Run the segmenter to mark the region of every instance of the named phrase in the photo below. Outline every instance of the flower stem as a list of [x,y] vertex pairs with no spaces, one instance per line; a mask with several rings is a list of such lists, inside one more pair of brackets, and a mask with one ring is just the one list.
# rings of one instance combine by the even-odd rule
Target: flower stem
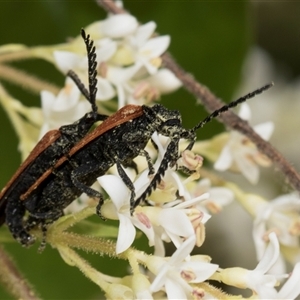
[[58,249],[62,256],[68,258],[68,260],[72,261],[72,265],[78,267],[83,274],[92,281],[99,286],[102,290],[106,291],[110,285],[102,278],[102,274],[92,267],[91,267],[89,263],[78,255],[75,251],[68,247],[64,245],[59,245]]

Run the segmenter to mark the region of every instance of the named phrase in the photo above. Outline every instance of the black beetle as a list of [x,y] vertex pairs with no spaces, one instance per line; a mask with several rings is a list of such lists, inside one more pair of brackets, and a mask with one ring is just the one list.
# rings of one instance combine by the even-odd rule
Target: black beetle
[[[96,122],[104,120],[109,116],[98,114],[95,100],[97,89],[96,69],[97,65],[96,61],[95,48],[92,43],[85,35],[84,31],[82,31],[83,37],[85,41],[87,49],[88,57],[89,83],[89,92],[84,86],[74,72],[70,71],[67,75],[72,78],[86,99],[90,102],[92,111],[86,114],[75,123],[63,126],[56,130],[52,130],[46,133],[31,152],[25,161],[21,165],[15,174],[2,190],[0,194],[0,226],[6,221],[9,227],[10,222],[5,213],[8,202],[18,203],[22,194],[26,192],[31,185],[39,179],[42,174],[48,170],[52,170],[58,159],[67,155],[71,148],[82,139]],[[15,213],[25,215],[25,208],[22,209]],[[12,210],[9,214],[14,213]]]
[[[8,187],[2,194],[0,200],[1,207],[6,206],[6,222],[13,235],[21,244],[27,246],[35,240],[29,233],[30,228],[40,223],[45,233],[46,225],[54,221],[63,215],[63,209],[83,193],[98,199],[97,214],[101,215],[100,211],[103,200],[102,194],[90,187],[98,177],[104,175],[112,165],[116,165],[119,174],[131,193],[130,203],[132,212],[137,205],[146,198],[161,180],[165,172],[169,166],[174,166],[179,158],[178,145],[180,139],[185,139],[190,141],[187,149],[191,150],[196,139],[196,131],[221,113],[258,94],[269,88],[273,84],[269,84],[218,109],[190,130],[182,128],[181,115],[177,110],[170,110],[156,103],[153,107],[132,105],[127,105],[111,116],[106,119],[101,114],[94,118],[91,125],[98,119],[106,120],[91,132],[82,134],[80,138],[73,142],[65,144],[64,149],[68,149],[67,153],[60,148],[57,159],[49,158],[43,170],[44,172],[39,171],[39,176],[34,176],[34,180],[26,180],[32,175],[28,168],[23,169],[19,176],[14,176]],[[133,159],[138,156],[144,156],[148,162],[149,174],[154,174],[152,181],[143,194],[136,200],[134,186],[122,167],[130,167],[137,169]],[[171,139],[164,157],[155,175],[150,156],[145,149],[154,131]],[[95,95],[96,68],[89,68],[90,86],[90,91],[88,99],[91,103],[94,115],[96,110],[95,97],[90,95]],[[31,159],[31,165],[35,166],[40,157],[47,160],[46,151],[56,147],[56,141],[41,153]],[[82,34],[88,49],[92,47],[92,42],[82,29]],[[94,51],[88,50],[89,61],[95,61],[91,64],[96,64]],[[79,125],[75,123],[69,126],[75,129]],[[30,215],[25,219],[25,212]],[[81,120],[85,121],[84,116]],[[84,90],[81,85],[80,89]]]

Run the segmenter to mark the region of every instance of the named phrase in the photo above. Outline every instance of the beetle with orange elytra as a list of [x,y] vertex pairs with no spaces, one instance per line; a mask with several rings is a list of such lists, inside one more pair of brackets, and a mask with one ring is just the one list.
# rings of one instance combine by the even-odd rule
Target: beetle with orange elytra
[[[115,164],[120,177],[131,192],[130,200],[131,214],[135,207],[145,200],[161,181],[168,167],[174,166],[180,156],[178,146],[180,139],[185,139],[190,141],[186,149],[191,150],[196,140],[196,131],[201,128],[208,122],[227,110],[268,89],[272,84],[267,85],[218,109],[191,129],[182,128],[181,115],[177,110],[170,110],[159,104],[150,107],[143,105],[128,105],[122,108],[110,117],[98,114],[95,99],[97,79],[95,50],[89,36],[82,29],[82,36],[87,47],[89,66],[89,93],[85,88],[74,72],[68,72],[82,92],[91,104],[93,117],[92,121],[85,124],[88,114],[76,122],[68,126],[76,131],[78,124],[83,124],[85,131],[79,130],[81,136],[68,143],[63,143],[63,149],[57,148],[58,141],[61,136],[66,137],[61,132],[61,126],[53,143],[49,142],[45,138],[49,133],[40,142],[0,194],[0,218],[4,218],[12,234],[22,245],[27,246],[33,243],[35,239],[30,233],[30,229],[40,224],[45,234],[47,225],[63,215],[63,209],[83,193],[100,201],[96,209],[97,214],[101,216],[101,208],[104,199],[101,193],[90,187],[98,177],[103,176]],[[134,185],[122,167],[131,167],[138,170],[134,160],[137,156],[144,156],[148,163],[149,175],[154,175],[149,185],[141,195],[136,199]],[[170,139],[164,156],[156,173],[151,159],[145,148],[151,138],[154,131]],[[101,124],[88,133],[93,124],[99,120],[104,120]],[[39,168],[39,161],[44,161],[43,167]]]

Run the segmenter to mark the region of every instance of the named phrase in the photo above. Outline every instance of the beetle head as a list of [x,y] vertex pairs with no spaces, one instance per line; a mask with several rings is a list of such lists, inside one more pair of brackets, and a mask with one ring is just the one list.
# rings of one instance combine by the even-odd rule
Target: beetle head
[[147,116],[148,119],[150,119],[150,123],[153,130],[165,136],[172,137],[178,134],[182,127],[182,120],[179,111],[175,110],[170,110],[159,104],[157,104],[150,108],[150,107],[143,106],[144,110],[144,112]]

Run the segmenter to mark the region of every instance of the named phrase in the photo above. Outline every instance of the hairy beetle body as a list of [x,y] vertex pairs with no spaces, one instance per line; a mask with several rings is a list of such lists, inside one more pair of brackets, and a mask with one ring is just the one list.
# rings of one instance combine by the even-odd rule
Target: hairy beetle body
[[[65,157],[73,146],[81,140],[89,131],[95,122],[104,120],[108,117],[97,113],[97,107],[95,103],[96,86],[97,82],[96,77],[95,50],[93,43],[83,34],[86,43],[88,54],[89,72],[91,75],[89,79],[90,87],[90,92],[87,91],[76,75],[71,70],[68,74],[75,82],[88,101],[91,103],[92,111],[85,114],[82,118],[71,124],[63,126],[56,130],[52,130],[46,133],[38,143],[27,158],[21,165],[17,171],[0,193],[0,226],[5,221],[15,237],[21,240],[26,244],[31,242],[31,238],[23,228],[23,223],[20,219],[20,214],[22,218],[25,213],[25,207],[19,203],[22,195],[48,170],[53,170],[56,163],[61,157]],[[10,210],[11,203],[14,203],[19,209]],[[15,236],[15,231],[20,232]],[[16,227],[20,229],[11,230]]]
[[[32,243],[34,239],[29,232],[32,227],[41,224],[42,228],[46,233],[46,225],[54,221],[63,214],[63,209],[83,193],[98,200],[97,213],[101,215],[100,210],[103,200],[102,194],[90,187],[98,177],[104,175],[112,165],[116,165],[119,174],[131,193],[130,203],[131,211],[152,192],[161,181],[167,168],[175,165],[180,156],[178,146],[180,139],[187,139],[189,143],[186,149],[191,150],[196,139],[196,131],[221,113],[258,94],[269,88],[270,84],[222,107],[197,124],[194,128],[187,130],[182,127],[181,116],[177,110],[170,110],[161,105],[157,104],[152,107],[131,105],[127,105],[109,117],[97,114],[97,107],[95,103],[96,83],[96,54],[92,43],[82,30],[82,35],[87,46],[89,62],[89,93],[72,71],[71,76],[82,92],[92,105],[92,111],[73,124],[61,127],[53,143],[46,141],[42,142],[43,147],[37,146],[33,152],[2,192],[0,196],[0,218],[4,218],[4,208],[6,222],[12,234],[21,244],[26,246]],[[141,195],[136,199],[134,185],[122,167],[130,167],[137,169],[136,165],[133,160],[138,156],[144,156],[148,164],[149,172],[153,177],[149,185]],[[164,156],[156,173],[149,155],[145,148],[154,131],[170,139]],[[105,120],[91,132],[87,133],[92,126],[98,120]]]
[[[130,112],[130,119],[124,118],[122,123],[118,117],[117,119],[120,124],[115,126],[110,126],[117,116],[115,114],[107,119],[81,141],[70,150],[68,158],[64,157],[57,161],[54,170],[50,169],[45,172],[46,176],[41,176],[41,180],[28,189],[27,194],[23,195],[24,200],[10,201],[7,205],[7,215],[8,225],[14,236],[24,245],[28,244],[28,236],[24,235],[24,231],[28,234],[28,229],[37,224],[46,224],[55,220],[63,215],[63,209],[79,196],[84,193],[99,200],[98,212],[100,215],[100,208],[103,202],[102,194],[89,187],[95,182],[96,178],[105,174],[109,168],[116,164],[119,174],[131,192],[131,196],[132,208],[134,205],[135,194],[133,184],[127,176],[122,166],[133,166],[133,159],[139,155],[146,156],[151,171],[153,167],[150,158],[144,149],[146,145],[155,131],[166,130],[166,126],[162,125],[173,120],[172,125],[181,126],[181,119],[178,111],[171,111],[160,105],[156,105],[152,108],[145,106],[136,106],[128,105],[121,110],[124,112]],[[29,212],[29,217],[28,221],[24,223],[24,214],[25,210]],[[120,110],[117,114],[120,117]],[[90,141],[90,136],[94,137]]]

